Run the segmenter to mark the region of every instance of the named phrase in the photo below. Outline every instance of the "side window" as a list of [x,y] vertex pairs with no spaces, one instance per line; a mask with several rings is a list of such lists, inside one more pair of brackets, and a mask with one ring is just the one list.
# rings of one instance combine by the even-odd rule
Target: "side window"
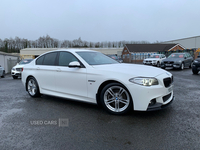
[[43,65],[55,65],[56,55],[57,57],[57,52],[54,52],[46,54],[44,58]]
[[42,65],[44,59],[44,55],[40,57],[36,60],[36,65]]
[[60,52],[59,57],[58,65],[61,66],[68,66],[70,62],[77,61],[79,60],[72,54],[68,52]]

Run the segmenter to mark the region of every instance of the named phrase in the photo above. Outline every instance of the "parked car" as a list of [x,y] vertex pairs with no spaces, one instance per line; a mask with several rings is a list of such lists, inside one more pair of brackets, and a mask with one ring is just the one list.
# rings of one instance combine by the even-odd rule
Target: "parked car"
[[0,77],[4,78],[5,76],[5,70],[0,64]]
[[163,54],[154,54],[150,56],[150,57],[143,60],[143,64],[148,65],[153,65],[159,67],[162,61],[163,60],[167,57]]
[[180,69],[182,70],[186,67],[190,67],[190,68],[192,67],[193,59],[193,58],[189,53],[185,52],[186,53],[172,53],[168,58],[164,59],[161,63],[161,68],[165,69],[167,67],[171,67],[176,69]]
[[200,70],[200,54],[197,59],[195,59],[192,66],[192,70],[193,74],[198,74],[198,73]]
[[25,65],[31,62],[33,59],[25,59],[21,60],[18,64],[17,62],[16,66],[13,67],[11,71],[11,76],[12,74],[13,79],[18,79],[16,78],[21,77],[21,73],[24,66]]
[[172,102],[174,98],[173,91],[173,77],[171,73],[159,68],[153,68],[149,66],[120,63],[99,52],[89,50],[77,49],[60,49],[62,50],[51,51],[39,56],[30,63],[24,66],[22,73],[22,82],[29,95],[32,97],[37,97],[41,94],[51,95],[61,97],[99,104],[103,106],[104,109],[113,114],[123,114],[133,109],[141,111],[146,111],[162,109]]
[[123,62],[123,60],[117,56],[115,55],[106,55],[113,59],[121,63]]

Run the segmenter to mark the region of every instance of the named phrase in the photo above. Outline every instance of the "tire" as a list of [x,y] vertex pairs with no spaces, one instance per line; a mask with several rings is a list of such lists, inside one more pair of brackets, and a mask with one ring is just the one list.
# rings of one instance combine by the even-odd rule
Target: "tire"
[[181,63],[180,70],[183,70],[184,68],[184,63]]
[[1,77],[2,78],[6,77],[5,76],[5,71],[3,71],[3,73]]
[[192,68],[193,63],[192,61],[189,67],[190,68]]
[[165,67],[160,67],[163,69],[165,69]]
[[160,62],[157,62],[157,67],[160,67]]
[[39,97],[40,95],[39,87],[37,82],[35,78],[33,77],[29,77],[31,78],[28,78],[26,85],[27,90],[30,96],[33,97]]
[[14,76],[15,75],[11,76],[14,78],[12,79],[18,79],[18,76]]
[[117,115],[121,115],[127,113],[132,109],[133,105],[133,103],[130,95],[128,91],[122,84],[116,83],[111,83],[107,85],[102,89],[100,96],[100,100],[101,104],[106,111],[112,114]]
[[198,73],[199,72],[195,69],[192,69],[193,74],[197,75]]

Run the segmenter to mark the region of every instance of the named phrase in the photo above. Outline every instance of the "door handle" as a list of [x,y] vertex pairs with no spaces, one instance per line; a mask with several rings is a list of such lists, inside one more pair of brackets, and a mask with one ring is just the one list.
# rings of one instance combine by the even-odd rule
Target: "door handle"
[[61,69],[59,68],[58,67],[56,71],[58,72],[61,72]]
[[38,68],[37,66],[36,70],[40,70],[39,66]]

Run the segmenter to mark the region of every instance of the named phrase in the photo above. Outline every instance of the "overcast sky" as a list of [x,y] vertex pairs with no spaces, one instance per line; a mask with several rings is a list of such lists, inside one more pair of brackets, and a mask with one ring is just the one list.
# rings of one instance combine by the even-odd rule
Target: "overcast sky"
[[0,39],[11,38],[15,38],[16,36],[30,40],[35,40],[42,36],[46,36],[47,34],[51,37],[61,40],[72,40],[80,38],[83,40],[95,42],[110,41],[119,41],[123,40],[132,41],[147,41],[151,42],[162,41],[166,41],[196,36],[200,36],[200,0],[1,0],[0,7]]

